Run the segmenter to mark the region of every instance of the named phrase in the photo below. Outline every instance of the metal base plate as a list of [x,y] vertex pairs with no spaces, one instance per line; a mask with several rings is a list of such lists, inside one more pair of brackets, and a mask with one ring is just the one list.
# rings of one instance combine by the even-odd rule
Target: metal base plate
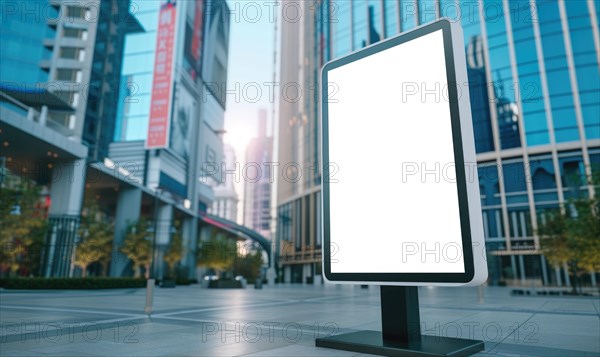
[[421,339],[413,342],[406,343],[386,341],[383,340],[381,331],[360,331],[356,332],[316,339],[316,346],[319,347],[387,356],[469,356],[485,349],[484,342],[482,341],[443,337],[437,336],[421,335]]

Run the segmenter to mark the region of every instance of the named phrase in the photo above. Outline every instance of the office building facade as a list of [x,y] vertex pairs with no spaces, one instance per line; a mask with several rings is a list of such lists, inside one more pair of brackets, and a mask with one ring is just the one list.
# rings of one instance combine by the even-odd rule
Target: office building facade
[[[226,2],[219,0],[197,1],[153,1],[136,3],[136,15],[146,32],[127,36],[123,64],[122,81],[127,84],[121,87],[114,139],[109,151],[110,157],[117,165],[128,165],[135,168],[135,178],[140,184],[168,202],[159,201],[151,218],[156,224],[156,242],[158,249],[156,260],[161,261],[175,229],[181,229],[186,252],[183,264],[194,270],[196,263],[195,255],[199,236],[205,235],[200,215],[206,214],[215,199],[213,188],[221,183],[221,176],[218,170],[223,160],[223,135],[229,30],[229,10]],[[123,241],[126,227],[118,227],[115,244]],[[136,209],[134,219],[144,215],[144,209]],[[163,265],[156,274],[162,274]],[[139,197],[140,206],[143,198]]]
[[27,0],[2,3],[0,94],[1,124],[4,149],[1,155],[4,168],[43,187],[42,191],[46,196],[49,230],[41,273],[46,276],[63,276],[68,274],[82,203],[88,164],[99,160],[106,155],[113,134],[115,98],[112,94],[118,91],[125,34],[143,30],[129,12],[130,1],[107,0],[82,2],[66,1]]
[[[214,194],[214,199],[210,208],[209,212],[215,215],[231,221],[238,222],[238,207],[239,201],[238,194],[235,188],[235,177],[232,175],[226,175],[222,178],[222,182],[213,188]],[[230,172],[236,172],[236,168],[237,162],[234,148],[229,144],[225,144],[223,154],[223,162],[221,167],[221,171],[226,170]]]
[[273,162],[272,157],[272,137],[267,136],[267,113],[265,109],[259,109],[258,136],[251,139],[247,146],[243,173],[244,185],[244,226],[252,229],[258,232],[269,239],[271,235],[271,195],[273,178],[269,169],[269,165]]
[[[30,273],[48,277],[80,276],[83,272],[73,264],[74,249],[82,238],[78,226],[84,202],[93,202],[114,225],[111,260],[101,268],[111,276],[130,276],[134,267],[121,250],[130,225],[141,219],[150,222],[147,239],[155,240],[153,277],[161,278],[168,272],[162,258],[175,233],[182,235],[186,253],[179,265],[188,277],[197,277],[196,253],[198,240],[206,236],[207,226],[216,226],[232,235],[261,238],[256,232],[237,226],[234,221],[214,216],[207,212],[214,198],[213,188],[220,182],[219,166],[222,160],[229,29],[229,9],[225,0],[167,1],[136,1],[98,0],[94,1],[24,0],[0,3],[2,15],[0,89],[0,172],[4,178],[7,172],[35,182],[41,189],[49,226],[44,245],[42,269]],[[91,275],[100,274],[99,262],[88,268]],[[2,180],[2,194],[12,188]],[[21,237],[12,237],[13,244]]]
[[[302,39],[305,43],[304,62],[312,77],[307,83],[316,82],[320,67],[326,62],[371,44],[443,17],[461,23],[464,34],[486,243],[489,254],[490,283],[561,285],[569,285],[568,267],[551,267],[542,254],[537,230],[545,216],[545,211],[555,209],[578,195],[594,195],[596,190],[585,181],[600,164],[600,97],[598,3],[593,1],[405,0],[378,0],[334,1],[319,1],[313,25],[312,37]],[[309,269],[296,267],[305,264],[319,265],[316,255],[309,262],[304,259],[306,252],[320,248],[318,234],[307,223],[319,219],[315,208],[305,209],[305,201],[317,192],[319,188],[297,185],[297,195],[278,195],[279,213],[277,235],[282,244],[296,247],[283,253],[282,263],[298,273],[290,281],[305,281]],[[316,131],[317,109],[311,106],[304,129],[292,129],[298,131]],[[294,121],[292,113],[281,109],[280,128]],[[293,136],[291,147],[306,144],[301,136]],[[596,273],[585,276],[588,284],[596,285]],[[282,37],[296,36],[283,24]],[[290,147],[280,144],[280,154]],[[286,65],[282,58],[282,72]]]

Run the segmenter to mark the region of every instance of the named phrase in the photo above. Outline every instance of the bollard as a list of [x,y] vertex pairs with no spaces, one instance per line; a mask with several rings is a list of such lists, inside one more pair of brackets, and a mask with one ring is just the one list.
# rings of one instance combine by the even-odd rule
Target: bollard
[[152,311],[153,299],[153,293],[155,285],[155,280],[153,279],[149,279],[147,280],[146,295],[146,305],[144,309],[144,312],[149,315],[150,315]]

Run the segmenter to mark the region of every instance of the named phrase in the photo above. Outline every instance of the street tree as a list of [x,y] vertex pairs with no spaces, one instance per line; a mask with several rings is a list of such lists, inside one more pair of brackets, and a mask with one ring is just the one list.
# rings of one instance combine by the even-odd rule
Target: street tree
[[104,276],[106,274],[112,253],[112,246],[114,234],[114,225],[105,213],[102,212],[99,206],[95,201],[90,200],[86,202],[85,207],[82,213],[79,231],[80,241],[75,250],[75,255],[74,264],[82,269],[82,277],[86,277],[89,265],[95,262],[102,262]]
[[141,269],[145,268],[145,278],[149,278],[151,259],[152,261],[152,242],[149,234],[149,223],[146,219],[141,219],[136,222],[130,223],[127,229],[127,233],[121,250],[133,263],[134,269],[134,277],[138,278],[141,277]]
[[593,178],[588,180],[588,187],[595,187],[596,195],[589,195],[586,190],[576,198],[572,199],[560,210],[546,212],[538,230],[541,241],[541,248],[544,255],[553,267],[560,267],[567,266],[571,277],[571,283],[574,294],[578,293],[579,280],[582,274],[600,271],[600,201],[598,197],[600,187],[598,177]]
[[235,261],[237,253],[237,245],[235,239],[226,236],[213,228],[209,240],[200,242],[197,252],[197,265],[213,269],[218,276],[232,267]]
[[164,255],[164,259],[168,266],[168,273],[170,277],[175,278],[175,270],[177,263],[179,263],[182,258],[184,253],[183,240],[182,236],[181,231],[178,224],[176,224],[176,230],[173,234],[168,249]]
[[0,191],[0,275],[24,275],[37,274],[40,268],[41,252],[47,231],[47,211],[45,201],[40,194],[41,189],[35,182],[25,177],[21,177],[14,174],[5,167],[0,167],[1,172]]

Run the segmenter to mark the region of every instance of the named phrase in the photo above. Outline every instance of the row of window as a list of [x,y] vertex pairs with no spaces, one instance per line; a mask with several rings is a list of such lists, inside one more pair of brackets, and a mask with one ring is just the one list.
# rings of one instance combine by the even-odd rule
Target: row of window
[[[382,39],[413,28],[418,24],[434,21],[437,14],[461,21],[467,46],[483,36],[483,24],[485,28],[487,48],[480,46],[470,55],[488,59],[489,69],[485,68],[486,63],[478,63],[470,72],[481,72],[484,76],[480,80],[486,93],[471,97],[478,152],[494,151],[494,143],[491,124],[492,114],[496,115],[499,135],[498,146],[502,149],[549,144],[552,140],[559,143],[581,140],[578,121],[581,117],[585,139],[600,138],[600,96],[600,72],[598,66],[597,48],[594,44],[594,30],[591,25],[591,17],[594,12],[594,4],[586,1],[565,1],[564,6],[554,1],[505,3],[500,0],[485,0],[480,12],[479,2],[450,0],[348,1],[322,1],[319,11],[316,38],[322,53],[316,54],[319,65]],[[488,94],[486,83],[493,83],[493,90]],[[470,81],[476,74],[470,75]]]
[[[516,249],[534,248],[534,244],[531,212],[529,206],[526,183],[525,166],[522,160],[503,160],[501,172],[495,163],[479,163],[478,168],[484,230],[486,241],[493,245],[493,249],[506,249],[506,235],[510,236],[511,246]],[[303,237],[307,240],[306,245],[310,245],[310,238],[308,222],[311,213],[316,216],[316,240],[320,246],[321,239],[320,235],[321,215],[320,193],[316,193],[314,197],[316,206],[313,212],[305,211],[304,222],[301,214],[310,196],[304,197],[278,207],[277,228],[277,238],[281,241],[293,242],[297,248],[301,247]],[[538,222],[543,222],[547,210],[556,210],[560,205],[554,165],[550,154],[539,155],[530,156],[529,172],[533,189],[535,213]],[[588,195],[585,167],[581,150],[558,153],[559,174],[565,201]],[[600,173],[600,148],[594,148],[588,152],[593,173]],[[505,228],[505,221],[500,198],[500,180],[502,180],[504,187],[508,228],[508,235]]]
[[[317,192],[303,197],[279,206],[277,213],[277,227],[276,231],[278,242],[288,242],[293,243],[297,250],[302,249],[303,239],[306,247],[313,246],[320,249],[322,243],[321,222],[321,192]],[[314,224],[311,224],[311,217],[314,217]]]
[[[523,160],[505,160],[502,164],[502,178],[495,163],[486,164],[482,163],[478,166],[485,236],[488,241],[497,243],[498,248],[505,248],[504,239],[506,235],[500,197],[500,179],[503,183],[506,201],[509,230],[511,241],[515,241],[517,246],[528,247],[533,247],[533,233],[526,183],[526,168],[531,179],[531,184],[533,191],[533,202],[538,223],[544,221],[546,211],[558,209],[560,202],[555,167],[550,154],[530,156],[529,169],[524,166]],[[585,197],[589,194],[586,179],[585,163],[581,151],[559,152],[558,157],[559,180],[562,187],[562,194],[565,202],[575,198]],[[600,173],[600,148],[590,149],[589,156],[592,173]]]

